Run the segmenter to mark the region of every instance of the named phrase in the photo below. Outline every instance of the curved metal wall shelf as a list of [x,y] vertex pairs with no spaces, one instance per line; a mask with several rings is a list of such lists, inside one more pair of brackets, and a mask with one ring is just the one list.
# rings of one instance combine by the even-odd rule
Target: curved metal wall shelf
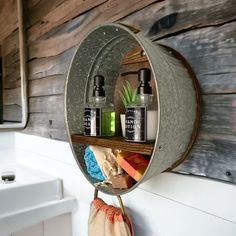
[[91,31],[87,35],[81,42],[72,60],[67,79],[65,91],[65,114],[68,136],[76,160],[80,168],[90,183],[94,185],[95,181],[87,172],[83,157],[84,145],[75,141],[74,134],[79,134],[83,133],[83,108],[88,96],[91,96],[93,84],[91,82],[94,75],[101,74],[105,76],[107,88],[107,97],[109,101],[114,101],[114,91],[116,82],[121,70],[121,66],[120,62],[126,53],[136,47],[141,46],[147,57],[152,71],[155,82],[158,112],[158,125],[156,138],[151,156],[150,162],[142,178],[134,186],[129,189],[117,189],[98,187],[99,190],[112,195],[117,195],[126,193],[134,189],[141,183],[155,175],[167,170],[175,167],[184,160],[187,156],[197,135],[197,132],[200,121],[200,99],[197,82],[193,72],[183,57],[173,50],[164,46],[153,43],[149,40],[136,34],[127,27],[117,24],[105,24],[98,27]]

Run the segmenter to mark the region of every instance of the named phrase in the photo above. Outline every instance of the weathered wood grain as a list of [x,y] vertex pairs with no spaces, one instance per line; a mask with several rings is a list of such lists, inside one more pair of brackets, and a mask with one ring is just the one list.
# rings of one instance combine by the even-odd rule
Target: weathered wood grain
[[19,87],[17,88],[9,89],[5,89],[3,93],[3,104],[6,105],[15,105],[13,104],[21,106],[22,105],[21,94],[21,88]]
[[63,75],[53,75],[55,76],[51,76],[40,79],[29,81],[29,95],[30,97],[35,96],[45,96],[50,95],[63,94],[64,92],[65,76]]
[[6,68],[6,67],[11,68],[12,65],[18,62],[19,62],[19,50],[15,48],[16,49],[13,49],[10,53],[3,57],[3,67]]
[[55,75],[63,74],[67,74],[72,57],[75,51],[74,47],[63,53],[53,57],[42,58],[36,59],[33,60],[28,63],[28,70],[29,80],[37,79],[48,76]]
[[3,80],[4,88],[9,88],[9,83],[10,85],[13,80],[13,82],[19,78],[20,74],[19,55],[19,32],[17,29],[2,41],[2,56],[3,76]]
[[[65,124],[64,117],[61,116],[57,114],[49,113],[30,113],[29,118],[29,126],[36,127],[38,127],[34,125],[37,123],[37,125],[42,126],[46,127],[46,126],[51,128],[56,129],[65,129]],[[31,126],[31,121],[33,121],[34,119],[34,121]],[[45,126],[45,123],[47,125]]]
[[0,43],[18,27],[17,12],[17,1],[13,0],[8,0],[6,1],[0,1]]
[[[62,26],[58,26],[55,30],[50,31],[51,35],[50,37],[42,38],[33,42],[29,45],[29,59],[35,58],[48,57],[55,56],[64,52],[65,51],[78,44],[80,37],[81,39],[80,31],[80,27],[84,20],[86,16],[90,14],[90,12],[89,12],[74,19]],[[59,43],[55,44],[55,41]]]
[[[95,7],[107,1],[107,0],[71,0],[69,1],[65,1],[60,3],[59,5],[57,0],[54,4],[55,7],[57,3],[58,4],[53,11],[49,11],[48,14],[42,17],[39,22],[32,26],[28,31],[28,36],[29,34],[28,40],[30,41],[34,41],[38,38],[44,34],[48,32],[55,27],[62,24],[66,22]],[[52,2],[51,4],[50,2],[51,7],[53,6]]]
[[5,121],[17,122],[21,121],[22,116],[21,107],[22,103],[21,96],[20,70],[19,59],[19,38],[18,34],[20,33],[16,30],[2,40],[2,56],[3,82],[2,80],[3,86],[3,117]]
[[[159,42],[172,46],[184,54],[184,55],[193,67],[196,72],[200,82],[203,93],[223,93],[230,93],[235,92],[235,74],[234,69],[231,65],[233,61],[234,53],[228,54],[222,51],[230,50],[234,47],[235,33],[235,27],[234,22],[226,25],[219,27],[215,27],[190,31],[185,38],[183,38],[185,34],[181,34],[178,36],[171,37],[166,40],[162,40]],[[53,46],[54,40],[58,42],[58,38],[53,37],[46,52],[48,54],[55,54],[62,49],[61,45]],[[78,40],[71,35],[75,31],[71,31],[68,29],[70,33],[64,32],[68,37],[66,41],[63,45],[66,48],[70,47],[71,42],[74,46]],[[38,45],[33,45],[32,57],[37,56],[39,50],[40,55],[45,49],[43,40]],[[79,24],[83,19],[77,18],[74,22],[75,25]],[[224,89],[222,92],[222,86],[218,85],[223,78],[224,80]],[[82,17],[91,18],[90,12]],[[84,23],[76,29],[79,31],[82,30]],[[205,40],[205,34],[209,35],[209,41]],[[228,68],[224,63],[226,59],[229,64]],[[227,31],[224,35],[219,36],[222,31]],[[231,31],[225,29],[225,27],[231,29]],[[215,59],[219,61],[218,63],[215,63]],[[39,46],[38,50],[34,46]],[[174,43],[176,39],[178,43]],[[220,62],[221,66],[217,66]],[[202,48],[198,46],[201,44]],[[191,44],[191,47],[187,46]],[[222,73],[224,76],[222,79]],[[162,2],[156,4],[161,4]],[[180,42],[184,41],[184,43]]]
[[23,0],[23,4],[26,9],[31,9],[32,8],[42,0]]
[[180,33],[184,30],[214,25],[217,25],[234,20],[236,19],[236,1],[232,0],[202,0],[201,2],[192,0],[166,0],[151,5],[137,12],[122,19],[123,23],[134,26],[136,28],[141,30],[140,34],[147,36],[153,39],[157,39],[163,37],[176,33]]
[[21,86],[20,71],[20,66],[18,61],[10,66],[4,68],[4,89],[16,88]]
[[205,176],[212,178],[224,180],[232,182],[236,182],[236,132],[236,94],[227,94],[223,95],[217,94],[219,95],[203,95],[203,109],[202,122],[198,138],[188,158],[179,166],[174,171],[190,174]]
[[43,18],[44,17],[51,12],[53,12],[57,6],[58,7],[61,3],[65,2],[65,0],[49,0],[51,1],[45,0],[33,0],[35,1],[30,0],[26,0],[24,5],[25,5],[26,10],[27,8],[26,15],[27,17],[26,26],[29,27],[34,24],[41,21]]
[[55,114],[41,113],[33,113],[29,115],[29,120],[26,128],[23,132],[32,134],[49,138],[61,140],[67,140],[67,134],[66,132],[64,119],[62,115]]
[[189,156],[181,165],[177,167],[174,171],[183,172],[183,173],[196,175],[205,176],[212,178],[224,180],[232,182],[236,182],[236,148],[236,136],[212,134],[201,132]]
[[29,115],[29,120],[26,128],[23,132],[50,138],[62,140],[67,140],[67,136],[65,127],[64,112],[64,95],[53,95],[55,96],[33,97],[29,98],[29,109],[31,113]]
[[[114,0],[110,0],[102,4],[88,12],[78,17],[71,21],[57,27],[50,31],[50,34],[46,34],[39,39],[33,42],[29,46],[29,59],[35,58],[52,56],[57,55],[70,48],[78,44],[82,37],[91,29],[99,24],[103,23],[116,21],[129,14],[136,11],[141,9],[150,4],[157,1],[153,0],[142,0],[124,1],[120,1]],[[57,42],[55,45],[55,41]]]
[[20,72],[19,53],[19,32],[17,29],[2,41],[2,48],[3,68],[3,77],[4,88],[15,88],[20,86],[19,80],[20,76]]
[[209,27],[196,30],[191,30],[187,32],[157,41],[159,43],[167,45],[179,51],[188,61],[195,72],[200,84],[201,90],[203,94],[212,93],[236,93],[236,44],[236,21],[216,27]]
[[5,77],[6,81],[4,84],[4,89],[13,89],[20,88],[21,86],[21,81],[20,77],[8,76]]
[[235,135],[236,137],[236,94],[228,94],[226,95],[205,95],[202,97],[203,103],[202,119],[202,123],[201,128],[205,133],[209,133],[221,135]]
[[3,106],[3,119],[4,121],[17,122],[21,122],[22,118],[22,107],[18,105],[6,105],[8,106]]
[[11,53],[10,52],[14,50],[15,51],[19,49],[19,31],[17,28],[16,30],[12,32],[9,36],[3,39],[2,44],[2,56],[4,57]]
[[31,113],[46,113],[57,114],[61,117],[64,117],[64,95],[55,95],[53,96],[34,97],[31,97],[29,100],[29,109]]
[[[32,126],[30,125],[35,121],[31,121],[30,119],[30,123],[29,121],[27,128],[22,131],[24,133],[43,137],[52,139],[64,141],[68,141],[68,137],[66,131],[58,128],[59,129],[46,127],[44,125]],[[43,119],[42,122],[44,122]]]

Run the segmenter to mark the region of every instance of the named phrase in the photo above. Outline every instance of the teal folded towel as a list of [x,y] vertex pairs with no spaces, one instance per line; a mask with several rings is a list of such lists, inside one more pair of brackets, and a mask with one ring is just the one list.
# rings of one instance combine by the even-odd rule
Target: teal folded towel
[[105,179],[97,162],[95,157],[93,153],[89,147],[88,146],[85,150],[84,156],[85,162],[87,169],[88,172],[90,176],[101,181],[105,180]]

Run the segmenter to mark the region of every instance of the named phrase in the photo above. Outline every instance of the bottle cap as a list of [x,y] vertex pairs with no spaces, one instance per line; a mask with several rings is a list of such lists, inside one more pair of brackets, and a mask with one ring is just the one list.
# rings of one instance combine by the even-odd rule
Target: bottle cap
[[138,81],[140,82],[137,93],[140,94],[152,94],[152,88],[149,83],[151,79],[151,70],[147,68],[141,68],[138,72]]
[[94,86],[100,86],[98,87],[103,86],[104,86],[104,76],[100,75],[95,75],[94,78]]
[[100,75],[95,75],[94,78],[94,82],[93,97],[105,97],[105,91],[103,87],[104,85],[104,76]]

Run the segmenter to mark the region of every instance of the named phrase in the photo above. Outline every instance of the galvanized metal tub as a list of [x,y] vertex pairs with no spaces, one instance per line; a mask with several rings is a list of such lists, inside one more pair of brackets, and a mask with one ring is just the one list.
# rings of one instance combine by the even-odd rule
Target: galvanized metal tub
[[197,82],[191,69],[182,56],[177,52],[171,49],[161,45],[155,44],[148,39],[136,34],[127,27],[119,24],[106,24],[97,27],[88,33],[79,45],[73,58],[70,67],[67,78],[65,92],[65,116],[69,140],[74,154],[75,159],[83,173],[90,183],[94,185],[96,181],[87,172],[83,156],[85,146],[77,143],[72,143],[71,134],[79,133],[83,133],[83,109],[88,97],[92,95],[92,78],[97,74],[105,75],[108,94],[107,99],[112,102],[114,99],[114,90],[116,81],[121,69],[120,61],[126,53],[137,46],[141,46],[146,54],[148,59],[154,76],[158,103],[158,123],[157,134],[154,148],[149,165],[142,179],[129,189],[115,190],[111,188],[97,187],[103,192],[113,195],[124,194],[136,188],[139,184],[164,171],[174,168],[186,158],[196,137],[200,119],[200,100]]

